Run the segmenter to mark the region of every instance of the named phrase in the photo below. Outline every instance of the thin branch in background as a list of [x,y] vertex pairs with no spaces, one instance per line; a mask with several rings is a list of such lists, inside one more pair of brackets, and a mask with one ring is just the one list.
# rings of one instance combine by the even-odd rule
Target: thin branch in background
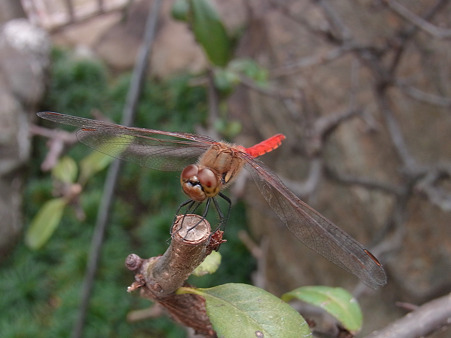
[[[396,70],[401,60],[405,50],[408,41],[419,31],[419,27],[410,24],[406,27],[400,29],[396,37],[391,45],[395,52],[390,66],[388,68],[388,74],[390,74],[390,77],[393,78]],[[430,20],[441,10],[447,5],[448,0],[439,0],[434,6],[430,7],[426,13],[423,16],[422,20]]]
[[75,133],[73,133],[61,130],[51,129],[44,128],[36,125],[30,125],[30,131],[31,135],[36,135],[43,136],[49,139],[48,144],[49,150],[41,166],[41,170],[46,171],[51,170],[56,164],[61,156],[66,146],[71,145],[77,142],[77,138]]
[[341,184],[350,185],[354,185],[359,186],[365,188],[369,190],[374,190],[397,196],[401,195],[403,191],[400,187],[397,187],[390,183],[386,183],[378,181],[373,179],[361,177],[339,173],[334,170],[328,166],[325,166],[324,170],[326,175],[331,179]]
[[351,32],[345,24],[343,20],[337,15],[338,11],[331,7],[332,2],[323,0],[316,0],[317,6],[321,8],[324,15],[328,22],[331,27],[335,37],[339,41],[346,41],[351,40],[352,36]]
[[[114,192],[121,168],[122,162],[116,159],[109,168],[105,183],[102,198],[98,211],[97,219],[91,243],[89,256],[84,280],[82,288],[81,303],[78,311],[78,315],[72,331],[72,337],[77,338],[82,337],[86,316],[88,309],[95,277],[97,270],[101,254],[101,250],[107,226],[114,197]],[[130,125],[133,121],[142,86],[145,76],[150,54],[154,39],[156,29],[156,25],[160,10],[161,0],[155,0],[148,14],[145,30],[145,35],[137,56],[137,61],[134,69],[130,86],[127,97],[122,120],[122,125]]]
[[267,237],[263,237],[258,244],[254,241],[246,231],[240,230],[238,236],[241,241],[246,247],[250,252],[257,262],[257,268],[252,274],[252,284],[257,287],[264,289],[266,289],[267,285],[267,259],[268,255],[269,241]]
[[246,87],[266,96],[271,97],[278,99],[286,99],[297,100],[301,99],[301,94],[297,91],[293,89],[278,89],[272,88],[262,87],[258,85],[252,80],[244,76],[240,76],[240,83]]
[[323,161],[321,157],[317,156],[310,161],[309,171],[307,177],[304,181],[300,182],[297,180],[288,179],[282,175],[279,176],[285,184],[290,187],[293,192],[302,199],[305,199],[312,195],[317,189],[322,177],[323,173]]
[[358,115],[362,114],[363,110],[359,109],[351,109],[343,111],[334,112],[329,115],[320,117],[316,120],[314,125],[316,132],[320,137],[324,139],[342,123]]
[[451,179],[451,165],[442,165],[437,167],[431,167],[422,178],[415,187],[416,191],[424,193],[428,198],[431,203],[439,207],[445,212],[451,212],[451,192],[444,187],[440,186],[440,182]]
[[275,78],[285,76],[290,76],[307,68],[311,68],[314,66],[318,66],[323,65],[336,60],[340,58],[347,53],[353,49],[353,47],[349,45],[344,45],[330,50],[313,55],[309,55],[291,63],[275,68],[270,71],[270,77]]
[[272,8],[276,9],[282,14],[294,22],[295,22],[300,25],[307,31],[313,34],[320,34],[324,36],[328,35],[328,32],[313,26],[306,20],[301,16],[295,16],[288,6],[282,4],[282,1],[274,0],[269,0],[268,2]]
[[[382,0],[392,11],[411,23],[413,25],[436,38],[443,39],[447,39],[451,38],[451,29],[445,29],[434,25],[430,23],[422,18],[418,16],[396,1],[392,0]],[[439,1],[439,3],[445,4],[448,1]]]
[[398,338],[421,337],[427,336],[435,332],[438,332],[443,329],[450,326],[451,310],[451,294],[435,299],[419,307],[402,318],[392,323],[386,327],[375,332],[367,336],[367,338]]
[[398,80],[396,84],[405,94],[414,99],[422,102],[434,105],[445,108],[451,108],[451,98],[447,97],[440,96],[422,91],[416,88],[405,83],[404,81]]
[[376,100],[378,104],[379,108],[384,119],[392,142],[398,155],[403,163],[405,169],[410,172],[413,173],[417,170],[417,162],[412,156],[406,144],[399,125],[390,106],[388,97],[385,89],[380,89],[376,91]]

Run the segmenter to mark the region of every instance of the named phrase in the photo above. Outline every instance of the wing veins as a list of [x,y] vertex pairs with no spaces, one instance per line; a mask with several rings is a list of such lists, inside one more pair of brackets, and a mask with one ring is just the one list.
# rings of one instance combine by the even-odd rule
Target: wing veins
[[246,162],[253,168],[251,172],[255,182],[267,202],[291,232],[308,247],[345,270],[354,274],[370,287],[375,288],[386,283],[385,271],[367,254],[364,247],[345,232],[301,200],[284,185],[282,181],[261,162],[246,156]]

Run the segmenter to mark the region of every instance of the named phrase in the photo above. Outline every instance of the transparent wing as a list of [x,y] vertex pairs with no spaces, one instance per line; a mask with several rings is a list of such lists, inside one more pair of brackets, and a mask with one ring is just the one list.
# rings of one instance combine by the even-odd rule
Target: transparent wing
[[386,283],[386,275],[381,265],[373,255],[359,243],[346,233],[301,200],[284,185],[282,181],[259,161],[253,159],[249,156],[246,160],[254,180],[265,199],[287,227],[301,242],[341,268],[355,275],[364,283],[374,289]]
[[94,149],[113,157],[118,158],[137,163],[143,166],[160,170],[171,171],[181,170],[186,166],[195,162],[199,156],[207,150],[215,141],[209,137],[185,133],[178,133],[139,128],[127,127],[106,122],[51,112],[41,112],[37,115],[45,119],[58,123],[78,127],[77,134],[79,141]]

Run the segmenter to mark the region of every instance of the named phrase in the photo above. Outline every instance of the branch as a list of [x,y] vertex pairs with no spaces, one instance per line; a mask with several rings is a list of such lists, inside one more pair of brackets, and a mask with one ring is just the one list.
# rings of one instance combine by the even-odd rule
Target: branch
[[44,128],[36,125],[31,125],[30,130],[31,135],[37,135],[49,138],[48,145],[49,150],[41,166],[41,170],[46,171],[51,170],[56,164],[62,153],[66,145],[71,145],[77,142],[77,138],[75,133],[60,130]]
[[444,29],[436,26],[432,24],[410,11],[406,8],[396,1],[392,0],[384,0],[384,2],[390,9],[401,17],[408,21],[415,26],[419,28],[429,34],[437,38],[442,39],[447,39],[451,38],[451,29]]
[[415,172],[417,168],[417,165],[415,160],[408,149],[401,131],[401,129],[391,109],[385,88],[377,88],[376,91],[376,97],[377,103],[384,119],[392,142],[398,155],[403,163],[404,167],[409,170],[409,172]]
[[310,164],[309,171],[306,179],[302,182],[295,180],[289,179],[281,175],[278,175],[286,185],[290,187],[293,192],[298,196],[304,199],[312,195],[317,189],[322,177],[323,173],[323,160],[320,156],[316,156],[309,162]]
[[302,95],[296,90],[290,89],[279,89],[262,87],[258,85],[252,80],[244,76],[240,76],[240,83],[246,87],[251,89],[261,94],[278,99],[285,99],[300,100]]
[[449,181],[451,177],[451,164],[439,164],[428,169],[422,178],[418,183],[415,188],[418,191],[425,193],[431,203],[434,204],[440,208],[445,212],[451,211],[451,192],[447,190],[445,184],[439,185],[445,180]]
[[358,115],[362,114],[362,110],[358,109],[350,109],[348,110],[333,112],[327,115],[318,118],[314,120],[311,126],[305,141],[305,150],[308,156],[312,158],[318,156],[323,151],[323,146],[327,139],[332,133],[335,129],[339,127],[342,123]]
[[369,178],[353,176],[344,174],[338,173],[331,168],[326,165],[324,169],[326,175],[330,178],[342,184],[351,185],[355,185],[363,187],[370,190],[377,190],[393,195],[398,196],[402,194],[403,192],[402,188],[394,186],[393,185],[377,181]]
[[412,86],[411,86],[400,80],[396,81],[396,83],[398,86],[404,93],[412,98],[422,102],[427,103],[445,108],[451,108],[451,98],[441,96],[429,93],[424,92]]
[[175,291],[182,286],[193,271],[212,251],[217,249],[222,242],[222,231],[216,231],[212,236],[210,226],[206,219],[198,215],[188,214],[177,216],[172,229],[172,240],[170,245],[163,256],[154,257],[147,259],[142,259],[134,253],[128,256],[125,264],[128,269],[135,272],[135,282],[128,288],[128,292],[141,288],[141,296],[157,303],[166,309],[175,321],[185,326],[193,328],[197,332],[213,338],[215,334],[206,313],[205,301],[202,297],[192,294],[175,295]]
[[317,54],[304,57],[299,60],[295,61],[290,64],[283,65],[272,70],[270,74],[271,78],[283,76],[291,76],[297,72],[310,67],[327,64],[328,63],[336,60],[355,48],[356,47],[346,44],[344,45],[330,50],[326,52],[321,52]]
[[[90,251],[83,283],[81,294],[81,302],[78,310],[78,314],[73,328],[72,337],[77,338],[82,337],[85,324],[85,320],[88,310],[95,278],[101,255],[101,250],[110,216],[114,198],[114,191],[120,174],[122,163],[121,161],[115,160],[109,168],[97,215],[96,223],[90,245]],[[158,18],[160,14],[160,7],[163,0],[155,0],[147,15],[146,23],[143,40],[138,51],[136,61],[127,95],[122,117],[122,124],[127,126],[132,124],[143,85],[147,69],[156,31]]]
[[380,331],[375,331],[366,338],[402,338],[426,336],[441,329],[450,325],[451,311],[451,294],[447,295],[431,301],[421,306],[416,310],[408,314]]
[[330,6],[330,1],[316,0],[317,4],[321,9],[326,19],[333,30],[332,33],[335,33],[334,36],[337,40],[342,41],[346,41],[351,39],[352,37],[351,31],[347,27],[341,17],[336,14],[339,12]]

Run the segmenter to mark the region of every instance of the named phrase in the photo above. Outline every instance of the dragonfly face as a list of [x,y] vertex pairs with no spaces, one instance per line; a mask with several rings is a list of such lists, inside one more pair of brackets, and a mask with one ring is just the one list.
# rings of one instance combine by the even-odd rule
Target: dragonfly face
[[182,189],[189,198],[195,201],[202,202],[208,198],[216,197],[220,191],[222,187],[222,183],[218,174],[213,172],[211,169],[204,167],[200,167],[197,165],[189,165],[182,171],[181,176],[181,181]]
[[217,196],[219,192],[234,180],[243,167],[245,161],[240,157],[245,156],[245,148],[228,144],[223,142],[219,142],[210,147],[199,159],[198,164],[188,166],[182,171],[181,178],[182,189],[190,198],[196,201],[200,201]]

